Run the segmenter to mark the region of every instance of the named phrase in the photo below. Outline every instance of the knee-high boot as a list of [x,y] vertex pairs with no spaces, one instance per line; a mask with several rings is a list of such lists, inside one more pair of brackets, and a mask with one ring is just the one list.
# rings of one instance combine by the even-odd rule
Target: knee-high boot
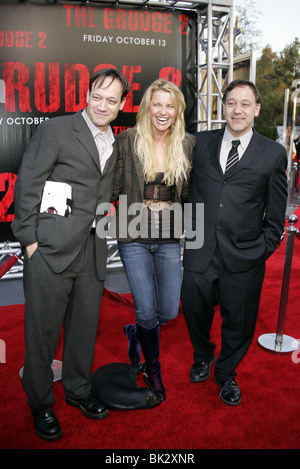
[[141,346],[147,367],[146,371],[146,375],[144,378],[150,389],[156,394],[160,401],[164,401],[166,398],[166,394],[165,389],[162,382],[161,373],[161,366],[159,360],[159,326],[149,329],[144,328],[138,325],[137,324],[137,328]]
[[137,326],[132,324],[127,325],[123,328],[124,332],[127,337],[129,343],[128,352],[128,356],[131,363],[135,366],[139,366],[141,358],[140,353],[140,340],[138,335]]

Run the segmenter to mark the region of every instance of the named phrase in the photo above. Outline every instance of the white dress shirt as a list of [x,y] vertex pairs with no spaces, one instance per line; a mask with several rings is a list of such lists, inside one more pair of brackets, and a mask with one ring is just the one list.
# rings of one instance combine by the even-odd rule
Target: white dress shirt
[[242,156],[249,144],[253,134],[253,129],[249,129],[251,130],[239,138],[233,136],[228,130],[227,127],[225,129],[221,147],[220,156],[220,164],[224,173],[225,169],[227,158],[232,146],[232,141],[235,140],[240,140],[240,144],[237,149],[238,151],[239,158],[240,160]]
[[94,124],[90,119],[87,114],[85,108],[82,113],[83,117],[85,120],[94,138],[97,149],[98,149],[101,172],[103,172],[107,161],[111,155],[113,150],[113,143],[115,139],[110,125],[108,125],[105,132],[100,131],[98,127],[94,125]]
[[[94,138],[96,146],[98,150],[100,167],[103,174],[104,169],[107,161],[111,155],[113,150],[113,143],[115,139],[112,131],[111,126],[108,125],[105,132],[100,131],[98,127],[95,126],[88,116],[85,108],[82,112],[82,115],[86,122]],[[93,220],[92,228],[96,228],[96,219]]]

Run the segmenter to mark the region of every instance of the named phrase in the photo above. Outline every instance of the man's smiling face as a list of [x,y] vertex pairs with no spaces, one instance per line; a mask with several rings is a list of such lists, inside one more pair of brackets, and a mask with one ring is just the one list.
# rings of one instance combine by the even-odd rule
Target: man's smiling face
[[112,81],[111,77],[107,77],[101,84],[100,86],[93,84],[92,90],[87,92],[87,102],[88,104],[86,110],[88,116],[91,120],[101,131],[105,131],[107,127],[118,115],[119,111],[123,109],[125,102],[125,97],[121,102],[122,88],[120,81],[116,79]]
[[247,133],[252,127],[254,118],[258,116],[261,108],[260,104],[255,102],[255,96],[251,88],[247,86],[237,86],[228,93],[225,104],[223,104],[223,113],[227,123],[227,127],[231,134],[236,137],[239,137]]

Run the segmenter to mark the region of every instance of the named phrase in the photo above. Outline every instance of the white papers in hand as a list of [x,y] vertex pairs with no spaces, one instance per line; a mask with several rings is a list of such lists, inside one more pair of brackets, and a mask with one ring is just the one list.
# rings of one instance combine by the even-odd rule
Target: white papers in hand
[[43,192],[42,197],[40,209],[40,213],[46,212],[68,217],[70,215],[71,211],[72,187],[68,184],[61,182],[50,181],[46,181]]

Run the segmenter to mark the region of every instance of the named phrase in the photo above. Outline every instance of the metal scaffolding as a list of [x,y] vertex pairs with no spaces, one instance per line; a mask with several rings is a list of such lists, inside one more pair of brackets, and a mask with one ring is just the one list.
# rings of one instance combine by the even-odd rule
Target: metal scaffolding
[[232,81],[233,73],[233,49],[234,45],[233,36],[233,8],[232,1],[221,1],[213,2],[212,0],[198,8],[198,20],[197,37],[198,41],[197,54],[197,81],[198,85],[197,100],[198,106],[197,110],[198,130],[210,130],[214,128],[220,128],[224,121],[222,118],[222,97],[224,88]]

